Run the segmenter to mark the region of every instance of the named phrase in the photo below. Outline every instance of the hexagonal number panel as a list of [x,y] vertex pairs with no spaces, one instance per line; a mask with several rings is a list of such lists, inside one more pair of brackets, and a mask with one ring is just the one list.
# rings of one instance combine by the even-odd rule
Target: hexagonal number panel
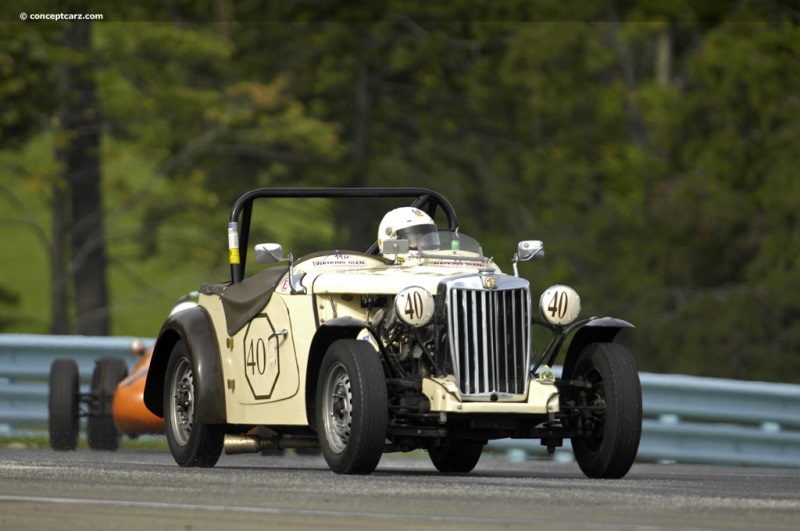
[[280,372],[280,361],[279,342],[283,341],[284,335],[274,334],[274,328],[266,316],[258,316],[249,323],[244,339],[244,357],[245,375],[253,395],[257,399],[270,399]]

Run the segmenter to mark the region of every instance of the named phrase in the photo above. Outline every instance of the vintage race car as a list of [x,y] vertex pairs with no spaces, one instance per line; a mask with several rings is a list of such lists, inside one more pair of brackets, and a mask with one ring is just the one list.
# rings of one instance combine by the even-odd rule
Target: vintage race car
[[[119,357],[105,356],[96,360],[88,393],[81,393],[78,363],[74,359],[60,358],[52,362],[49,376],[48,419],[49,436],[51,447],[57,450],[73,450],[77,448],[80,431],[80,418],[86,418],[86,436],[89,447],[94,450],[117,450],[122,435],[135,438],[146,434],[164,434],[164,419],[156,416],[144,406],[143,396],[146,378],[153,352],[152,346],[148,349],[142,339],[134,339],[131,343],[131,353],[138,358],[129,375],[127,360]],[[195,306],[194,295],[183,296],[173,308],[172,313]]]
[[143,395],[145,380],[152,354],[152,348],[146,349],[142,340],[133,340],[131,348],[132,353],[140,357],[129,375],[127,361],[119,357],[103,357],[96,360],[88,393],[80,393],[78,365],[74,359],[60,358],[52,361],[49,378],[49,411],[48,424],[51,448],[58,450],[73,450],[77,448],[80,431],[80,417],[86,417],[86,435],[89,447],[94,450],[117,450],[122,435],[134,438],[144,434],[164,433],[164,420],[155,416],[143,405]]
[[[164,420],[171,454],[180,466],[213,466],[221,454],[254,453],[267,449],[320,447],[330,469],[341,474],[369,474],[376,468],[383,453],[426,449],[434,466],[442,472],[469,472],[475,467],[488,440],[500,438],[539,439],[551,452],[569,438],[578,464],[589,478],[618,478],[627,474],[636,456],[641,432],[641,389],[637,369],[629,350],[614,340],[620,330],[633,325],[610,316],[579,319],[580,300],[574,289],[560,284],[545,289],[539,300],[540,318],[534,311],[529,280],[519,277],[518,263],[543,257],[543,243],[533,240],[520,242],[512,260],[513,274],[504,274],[474,239],[460,232],[455,210],[441,193],[421,188],[334,188],[330,189],[257,189],[244,194],[234,204],[227,227],[231,281],[202,285],[197,306],[171,315],[158,334],[144,392],[145,406]],[[281,222],[268,208],[278,198],[397,202],[378,224],[377,242],[363,252],[346,250],[321,251],[296,259],[279,244],[253,240],[257,232]],[[534,325],[550,331],[552,339],[539,351],[532,342]],[[551,368],[565,349],[561,378]],[[258,436],[254,428],[271,429],[272,437]]]

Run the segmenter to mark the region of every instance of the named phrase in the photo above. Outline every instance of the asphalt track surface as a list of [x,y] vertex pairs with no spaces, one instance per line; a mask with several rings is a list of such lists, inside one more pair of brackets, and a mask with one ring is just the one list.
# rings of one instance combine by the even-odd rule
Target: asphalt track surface
[[628,529],[800,529],[800,470],[639,464],[622,480],[592,480],[585,478],[575,464],[539,461],[515,463],[485,455],[472,474],[440,475],[424,457],[384,456],[377,471],[369,476],[340,476],[330,472],[321,457],[287,454],[281,457],[253,455],[223,456],[213,469],[187,469],[178,467],[167,452],[57,452],[46,450],[1,448],[0,453],[0,530],[204,530],[285,529],[346,530],[401,529],[405,530]]

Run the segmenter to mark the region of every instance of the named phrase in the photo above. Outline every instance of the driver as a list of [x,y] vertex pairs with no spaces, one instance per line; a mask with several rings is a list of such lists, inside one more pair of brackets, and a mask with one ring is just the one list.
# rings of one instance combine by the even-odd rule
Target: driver
[[384,252],[384,240],[409,240],[409,250],[434,250],[439,248],[438,230],[432,218],[422,210],[411,207],[401,207],[388,212],[383,218],[379,226],[377,238],[380,252]]

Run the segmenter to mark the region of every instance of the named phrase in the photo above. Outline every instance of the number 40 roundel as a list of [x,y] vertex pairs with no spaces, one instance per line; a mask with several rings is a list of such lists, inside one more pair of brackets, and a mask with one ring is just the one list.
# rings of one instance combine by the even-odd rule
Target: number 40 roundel
[[549,322],[555,325],[566,325],[572,323],[578,317],[581,307],[580,297],[574,289],[568,286],[562,285],[556,285],[545,290],[540,299],[540,310],[544,318]]

